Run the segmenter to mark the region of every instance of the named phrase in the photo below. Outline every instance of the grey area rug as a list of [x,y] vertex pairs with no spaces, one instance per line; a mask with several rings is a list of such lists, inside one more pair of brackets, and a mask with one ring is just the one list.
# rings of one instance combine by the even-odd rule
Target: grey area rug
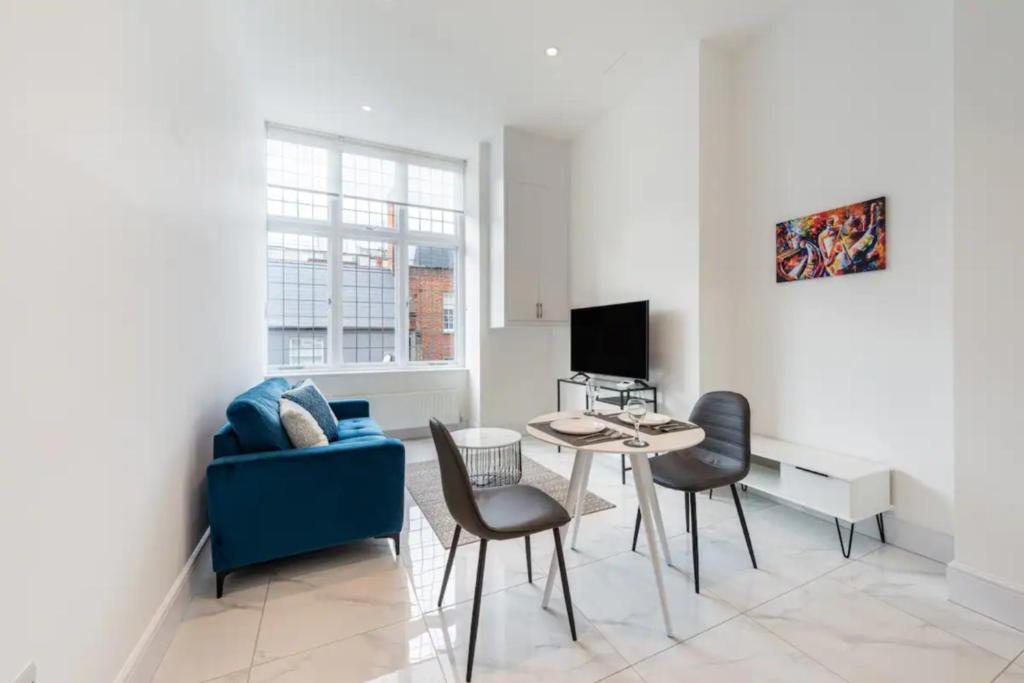
[[[450,548],[455,524],[449,513],[443,497],[439,468],[436,461],[409,463],[406,468],[406,486],[418,506],[445,548]],[[564,504],[569,483],[568,479],[530,459],[524,455],[522,459],[523,475],[520,483],[534,486]],[[583,515],[614,508],[614,504],[588,491],[585,499]],[[477,542],[478,538],[464,531],[460,534],[459,545]]]

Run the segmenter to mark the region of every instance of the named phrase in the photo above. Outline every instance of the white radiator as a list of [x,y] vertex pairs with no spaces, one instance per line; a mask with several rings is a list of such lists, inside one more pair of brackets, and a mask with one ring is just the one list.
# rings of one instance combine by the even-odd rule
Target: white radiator
[[384,431],[420,428],[427,429],[430,418],[437,418],[449,425],[461,422],[460,391],[452,389],[430,391],[383,394],[373,394],[365,396],[370,405],[370,413]]

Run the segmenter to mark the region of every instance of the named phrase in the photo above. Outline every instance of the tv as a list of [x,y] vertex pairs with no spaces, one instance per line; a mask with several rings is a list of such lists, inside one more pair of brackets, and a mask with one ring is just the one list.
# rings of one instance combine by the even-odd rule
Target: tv
[[630,379],[649,379],[649,300],[573,309],[570,316],[570,369],[575,372],[615,376]]

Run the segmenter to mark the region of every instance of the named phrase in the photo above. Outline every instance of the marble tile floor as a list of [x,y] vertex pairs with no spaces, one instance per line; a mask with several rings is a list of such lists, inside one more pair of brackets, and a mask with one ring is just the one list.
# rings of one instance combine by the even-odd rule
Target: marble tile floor
[[[674,564],[665,570],[675,637],[664,635],[643,533],[637,553],[630,552],[636,500],[632,484],[620,485],[618,456],[596,458],[590,488],[618,507],[584,517],[575,550],[566,550],[579,639],[572,642],[559,594],[546,611],[540,607],[544,576],[554,547],[550,534],[533,538],[534,584],[528,583],[521,541],[490,544],[473,681],[655,683],[692,680],[712,683],[738,681],[821,682],[1024,683],[1024,634],[946,601],[944,565],[857,534],[850,561],[841,557],[833,525],[751,494],[742,497],[760,569],[752,570],[728,490],[699,498],[701,595],[693,594],[689,536],[685,532],[682,494],[658,489]],[[198,588],[153,681],[160,683],[454,682],[463,681],[478,544],[460,547],[442,608],[436,604],[447,552],[408,495],[401,557],[396,563],[389,541],[367,541],[239,571],[227,578],[224,598],[216,601],[208,555],[201,558]],[[523,453],[568,477],[571,456],[527,438]],[[409,461],[433,459],[433,444],[423,439],[408,441]]]

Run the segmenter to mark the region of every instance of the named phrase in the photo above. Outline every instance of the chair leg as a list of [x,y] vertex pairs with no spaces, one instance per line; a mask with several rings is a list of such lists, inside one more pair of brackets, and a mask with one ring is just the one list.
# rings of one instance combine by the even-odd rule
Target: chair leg
[[224,580],[228,572],[216,572],[216,598],[219,599],[222,597],[223,593]]
[[744,514],[735,484],[731,484],[730,487],[744,536],[752,564],[753,568],[757,569],[757,565],[756,560]]
[[621,454],[621,479],[622,485],[626,485],[626,467],[625,458],[626,458],[625,454]]
[[526,560],[528,577],[528,582],[532,584],[533,583],[532,568],[531,545],[530,536],[528,535],[524,537],[525,543]]
[[472,671],[479,620],[480,605],[482,592],[482,586],[484,575],[486,553],[488,540],[484,539],[480,539],[479,546],[479,555],[471,623],[467,669],[466,679],[467,683],[471,681]]
[[875,516],[881,543],[885,544],[886,542],[884,521],[882,513],[880,513]]
[[695,592],[700,593],[699,574],[698,533],[698,525],[696,505],[696,492],[687,493],[690,510],[691,522],[690,530],[692,545],[694,584]]
[[438,603],[438,607],[441,607],[444,595],[458,545],[461,529],[460,525],[456,525],[455,528],[447,562],[443,577]]
[[571,635],[573,642],[577,640],[576,630],[569,586],[563,553],[561,539],[559,530],[556,526],[553,530],[563,592],[570,628]]
[[690,514],[689,499],[689,495],[687,492],[685,495],[685,501],[684,505],[685,509],[685,524],[686,532],[689,533],[691,524]]
[[641,518],[641,511],[638,506],[637,512],[632,544],[632,551],[635,552],[636,550],[638,539],[638,535],[640,530]]

